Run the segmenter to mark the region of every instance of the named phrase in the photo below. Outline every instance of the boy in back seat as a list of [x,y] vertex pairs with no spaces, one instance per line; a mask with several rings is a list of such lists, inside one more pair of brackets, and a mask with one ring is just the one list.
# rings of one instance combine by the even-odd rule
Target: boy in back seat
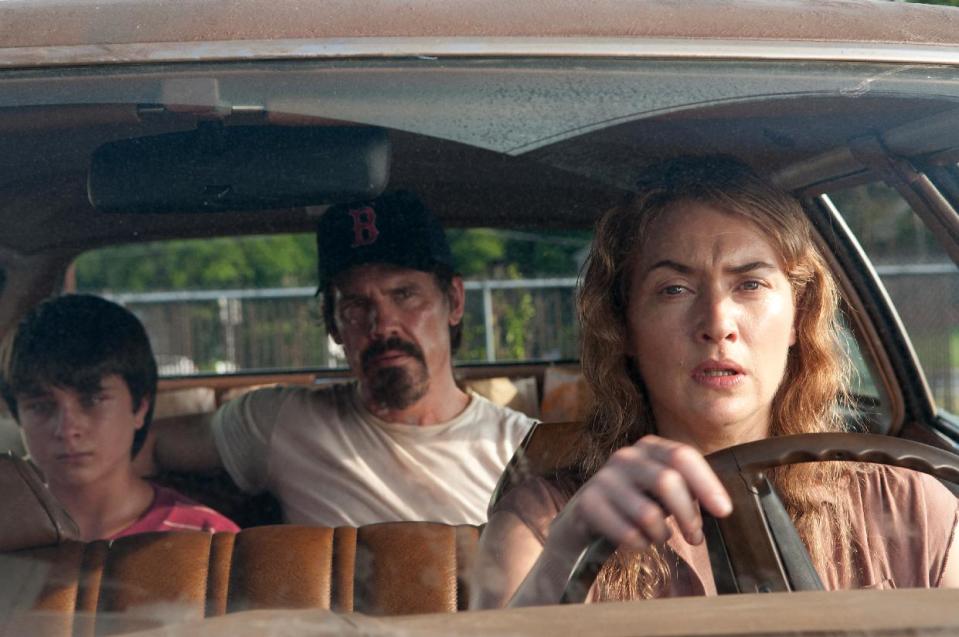
[[131,460],[142,444],[152,416],[157,384],[157,368],[143,324],[131,313],[113,302],[89,295],[68,295],[48,300],[32,310],[19,325],[0,374],[0,391],[22,430],[29,455],[43,473],[51,491],[77,523],[83,540],[111,539],[142,532],[183,530],[238,531],[238,527],[226,517],[169,489],[148,482],[134,472]]

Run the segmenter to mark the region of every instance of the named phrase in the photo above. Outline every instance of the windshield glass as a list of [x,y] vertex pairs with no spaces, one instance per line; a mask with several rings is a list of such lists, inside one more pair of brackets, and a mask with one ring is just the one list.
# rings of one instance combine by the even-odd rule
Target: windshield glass
[[[770,468],[786,460],[914,457],[896,447],[775,447],[794,433],[890,433],[935,444],[931,473],[946,477],[959,436],[936,418],[959,409],[959,278],[948,234],[938,238],[862,149],[922,171],[930,157],[959,150],[959,86],[953,66],[766,60],[410,56],[401,58],[132,64],[0,70],[0,216],[0,335],[4,336],[0,450],[8,450],[11,545],[0,544],[23,587],[0,601],[58,634],[104,634],[254,610],[327,609],[336,630],[365,615],[426,614],[505,604],[524,578],[491,570],[504,598],[488,597],[477,555],[522,536],[527,571],[555,529],[578,542],[598,529],[557,518],[620,447],[664,444],[639,467],[689,477],[670,464],[690,450],[699,469],[743,488],[731,509],[757,508],[761,516],[723,526],[706,492],[684,482],[679,508],[708,512],[707,544],[726,536],[726,554],[687,539],[674,512],[664,516],[649,564],[623,550],[600,577],[590,601],[728,592],[773,591],[815,568],[775,554],[747,556],[769,536],[790,552],[809,543],[825,589],[935,587],[946,576],[955,504],[933,478],[835,461],[796,471]],[[915,544],[929,536],[927,564],[883,552],[883,571],[855,567],[888,526]],[[709,470],[702,455],[765,438],[776,448],[754,476],[731,455]],[[813,198],[826,192],[843,222],[831,220]],[[489,516],[498,506],[515,525],[504,531]],[[649,492],[642,501],[670,509],[677,501]],[[955,211],[945,200],[937,211],[947,228]],[[860,511],[891,503],[889,519]],[[834,509],[860,516],[834,526]],[[715,579],[722,559],[740,569]],[[847,363],[856,371],[848,395],[843,384]],[[696,435],[732,431],[722,444]],[[825,560],[832,545],[856,549]]]

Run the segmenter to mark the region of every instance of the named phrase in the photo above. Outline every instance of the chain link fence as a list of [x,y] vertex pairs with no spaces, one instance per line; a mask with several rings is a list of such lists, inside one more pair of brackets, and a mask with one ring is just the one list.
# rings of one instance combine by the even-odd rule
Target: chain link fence
[[[243,371],[336,368],[346,366],[341,350],[327,337],[314,287],[252,290],[222,290],[120,294],[110,296],[133,310],[146,325],[164,375]],[[579,331],[575,311],[576,278],[468,281],[463,343],[456,359],[460,362],[498,362],[567,360],[578,358]],[[959,414],[959,277],[953,264],[887,265],[876,267],[905,324],[938,405]]]
[[[278,369],[333,368],[346,366],[341,350],[327,337],[314,287],[293,288],[189,291],[114,294],[106,296],[132,309],[146,326],[164,376]],[[574,303],[576,279],[571,278],[466,281],[466,311],[463,343],[456,359],[461,362],[501,362],[575,359],[578,355],[578,332]]]

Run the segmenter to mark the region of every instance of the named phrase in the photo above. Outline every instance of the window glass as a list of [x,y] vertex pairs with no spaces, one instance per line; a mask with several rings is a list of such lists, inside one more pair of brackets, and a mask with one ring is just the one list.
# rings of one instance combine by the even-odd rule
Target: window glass
[[578,358],[578,324],[575,314],[575,285],[580,266],[585,257],[591,233],[587,231],[531,231],[488,229],[456,229],[448,232],[456,263],[466,280],[467,302],[463,343],[457,357],[462,362],[506,362],[530,360],[561,360]]
[[853,364],[852,387],[853,393],[859,397],[873,399],[877,405],[881,397],[868,361],[866,360],[852,331],[844,320],[841,335],[843,345]]
[[[129,306],[145,324],[164,376],[258,370],[344,367],[342,352],[325,334],[320,299],[316,297],[316,248],[313,234],[299,234],[144,243],[102,249],[82,255],[75,263],[76,291],[100,294]],[[466,280],[467,300],[463,342],[457,357],[459,362],[507,362],[572,359],[578,357],[578,331],[574,308],[576,277],[590,239],[589,231],[532,231],[473,228],[447,231],[457,265]]]
[[926,227],[896,190],[884,184],[874,183],[828,194],[844,217],[874,265],[900,316],[919,359],[937,404],[951,412],[959,412],[959,270]]
[[138,315],[148,332],[163,376],[199,373],[223,373],[252,369],[286,369],[336,366],[337,362],[330,349],[324,330],[315,326],[322,320],[315,294],[316,250],[313,236],[305,234],[141,243],[102,249],[82,255],[75,263],[77,291],[104,295],[125,305]]

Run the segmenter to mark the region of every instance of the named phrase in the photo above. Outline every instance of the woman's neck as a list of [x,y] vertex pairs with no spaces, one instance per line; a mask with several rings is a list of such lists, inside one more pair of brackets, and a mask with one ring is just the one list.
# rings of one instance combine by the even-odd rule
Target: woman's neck
[[770,428],[768,418],[756,418],[751,421],[734,423],[706,423],[696,427],[672,423],[666,419],[661,420],[657,419],[657,431],[658,435],[687,444],[696,448],[704,455],[739,444],[753,441],[768,437]]
[[110,479],[79,486],[50,484],[50,490],[65,508],[80,530],[80,540],[87,541],[109,538],[126,528],[140,518],[152,504],[154,497],[154,487],[131,471]]

